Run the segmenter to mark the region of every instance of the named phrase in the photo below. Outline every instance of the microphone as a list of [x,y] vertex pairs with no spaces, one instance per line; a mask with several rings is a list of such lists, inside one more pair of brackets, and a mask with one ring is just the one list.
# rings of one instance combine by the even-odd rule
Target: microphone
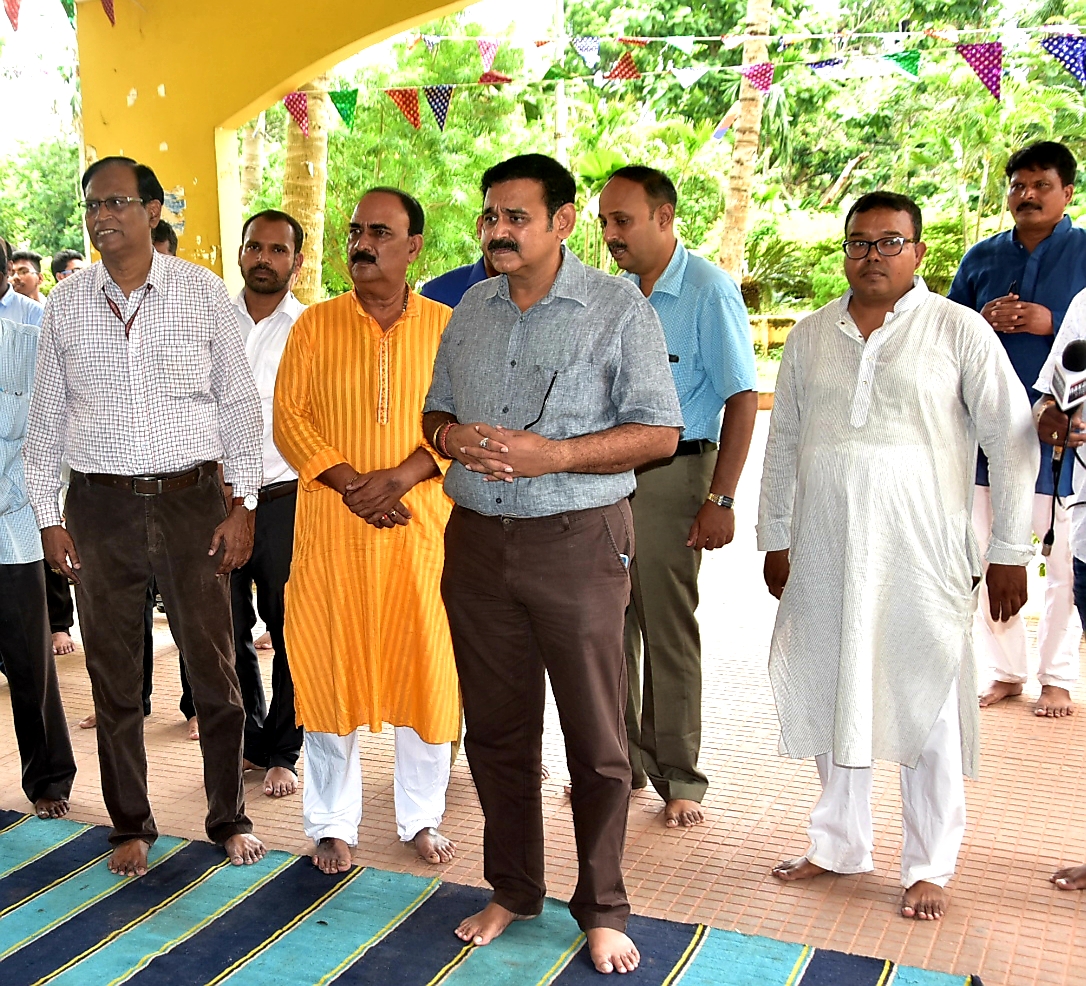
[[[1086,400],[1086,340],[1077,339],[1069,343],[1063,352],[1061,362],[1054,368],[1052,378],[1052,392],[1058,406],[1067,415]],[[1063,455],[1067,448],[1070,426],[1062,444],[1054,446],[1052,464],[1054,488],[1052,512],[1049,529],[1042,541],[1041,554],[1046,557],[1051,553],[1054,537],[1055,505],[1058,495]]]

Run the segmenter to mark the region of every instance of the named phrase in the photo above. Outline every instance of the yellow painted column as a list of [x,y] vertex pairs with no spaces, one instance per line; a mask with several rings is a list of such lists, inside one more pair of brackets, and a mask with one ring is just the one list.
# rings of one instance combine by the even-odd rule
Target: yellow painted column
[[78,0],[77,20],[84,142],[87,163],[109,155],[125,155],[153,167],[168,195],[163,216],[176,225],[180,255],[226,275],[231,286],[238,280],[235,259],[240,242],[241,205],[236,128],[285,95],[364,48],[417,25],[466,6],[466,0],[443,4],[428,0],[372,0],[365,4],[346,4],[339,0],[311,0],[304,4],[271,0],[259,5],[221,0],[115,0],[116,26],[111,26],[98,0]]

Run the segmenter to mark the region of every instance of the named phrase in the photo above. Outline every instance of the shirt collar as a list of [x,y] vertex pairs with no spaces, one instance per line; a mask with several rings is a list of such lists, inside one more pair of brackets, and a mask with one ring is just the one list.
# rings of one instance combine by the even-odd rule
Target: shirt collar
[[[1050,235],[1040,242],[1043,243],[1056,242],[1067,236],[1071,230],[1073,225],[1070,217],[1065,214],[1053,229]],[[1020,244],[1015,226],[1009,231],[1013,242]]]
[[[265,320],[274,318],[280,314],[285,313],[290,317],[292,322],[296,320],[307,307],[297,300],[292,291],[288,290],[275,309]],[[233,303],[238,312],[252,321],[252,317],[249,313],[244,298],[244,287],[233,299]]]
[[[587,273],[584,265],[574,253],[562,243],[561,250],[561,263],[555,279],[548,292],[537,304],[549,304],[556,298],[567,298],[587,308],[588,301]],[[488,283],[486,296],[490,298],[497,297],[507,301],[511,301],[508,285],[508,278],[505,274],[489,279],[493,286]]]
[[[669,262],[653,287],[653,294],[658,292],[678,297],[681,292],[682,284],[688,262],[689,253],[681,241],[676,240],[675,248]],[[640,287],[640,277],[635,275],[637,283]]]
[[[407,304],[404,311],[389,328],[386,332],[405,319],[421,317],[421,305],[418,294],[408,286]],[[379,326],[369,313],[365,310],[353,288],[348,293],[352,300],[357,313],[364,318],[370,320],[377,329],[381,331]]]
[[[926,300],[930,293],[922,277],[914,274],[912,288],[898,300],[893,309],[894,314],[901,314],[912,310],[918,307]],[[839,312],[842,319],[848,318],[848,306],[854,291],[850,287],[839,300]]]
[[[170,276],[170,269],[173,264],[180,262],[177,258],[167,254],[163,254],[156,250],[152,250],[152,263],[145,284],[148,284],[155,289],[156,293],[165,294],[167,290]],[[95,280],[94,287],[95,291],[100,291],[108,282],[117,287],[103,261],[97,261],[92,268],[95,272]]]

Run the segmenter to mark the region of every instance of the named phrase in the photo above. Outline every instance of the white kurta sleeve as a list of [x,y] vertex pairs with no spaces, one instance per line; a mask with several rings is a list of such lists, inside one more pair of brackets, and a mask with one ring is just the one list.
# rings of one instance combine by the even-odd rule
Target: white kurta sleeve
[[777,379],[762,476],[757,529],[757,546],[762,552],[789,549],[791,541],[791,527],[797,475],[797,452],[800,430],[799,397],[796,376],[796,351],[800,337],[794,328],[785,344]]
[[1028,397],[1003,347],[989,327],[977,316],[977,325],[967,327],[963,337],[961,374],[963,399],[976,429],[978,442],[988,458],[993,518],[992,534],[986,560],[993,564],[1026,565],[1033,556],[1032,519],[1034,488],[1039,465],[1039,446]]

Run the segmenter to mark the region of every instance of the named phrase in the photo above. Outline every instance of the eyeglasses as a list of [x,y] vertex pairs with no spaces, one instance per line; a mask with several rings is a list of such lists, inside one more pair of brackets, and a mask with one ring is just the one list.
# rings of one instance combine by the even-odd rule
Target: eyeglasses
[[116,196],[103,199],[88,199],[83,203],[86,215],[97,215],[103,204],[111,214],[115,214],[125,209],[132,203],[142,203],[146,200],[141,197],[121,197]]
[[872,246],[876,247],[879,254],[885,257],[891,257],[900,255],[906,243],[917,243],[917,239],[911,239],[899,236],[885,237],[874,241],[860,240],[845,240],[842,245],[845,253],[849,259],[858,260],[867,257]]
[[55,278],[58,281],[76,273],[76,270],[63,270],[56,273]]

